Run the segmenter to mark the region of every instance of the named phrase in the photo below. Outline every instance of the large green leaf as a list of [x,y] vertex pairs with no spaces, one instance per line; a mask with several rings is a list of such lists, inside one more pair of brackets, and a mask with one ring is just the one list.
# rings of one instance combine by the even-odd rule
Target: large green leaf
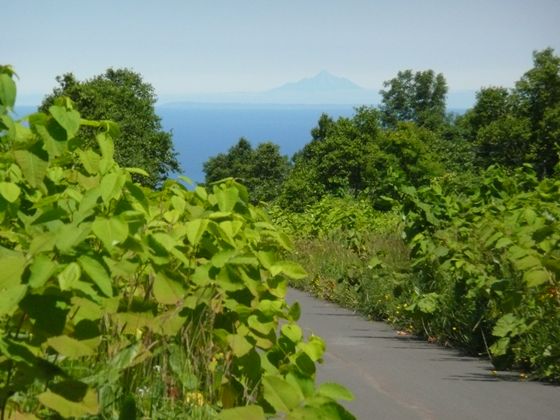
[[529,255],[525,257],[518,260],[514,261],[514,263],[517,269],[520,270],[524,271],[532,268],[541,266],[541,263],[538,257],[531,255]]
[[317,390],[318,394],[331,398],[334,400],[346,400],[350,401],[354,399],[354,395],[347,389],[343,386],[335,383],[322,383]]
[[508,337],[502,337],[489,347],[490,351],[493,356],[500,356],[506,354],[509,348],[510,344],[510,338]]
[[293,321],[298,321],[301,315],[301,308],[299,302],[294,302],[290,308],[289,311],[289,315]]
[[84,167],[89,174],[94,175],[99,172],[99,167],[101,156],[96,153],[92,150],[86,150],[84,151],[80,149],[78,153],[81,162]]
[[97,394],[94,390],[89,389],[81,401],[74,401],[67,399],[60,395],[49,391],[44,392],[38,395],[37,398],[42,405],[58,413],[65,418],[74,418],[83,417],[89,415],[96,415],[98,412]]
[[276,253],[269,251],[258,251],[257,254],[258,259],[264,268],[269,269],[273,266],[276,261]]
[[549,281],[550,281],[551,277],[550,273],[545,270],[532,270],[524,273],[524,279],[528,287],[537,287]]
[[56,246],[61,252],[66,253],[71,253],[74,248],[79,244],[86,239],[90,232],[91,226],[89,223],[87,224],[84,223],[78,226],[71,224],[66,224],[61,226],[55,233],[55,240]]
[[304,398],[301,390],[280,377],[276,376],[266,376],[263,378],[264,396],[265,400],[275,409],[277,413],[287,413],[298,406],[302,402]]
[[8,182],[0,182],[0,195],[2,195],[8,202],[13,203],[18,199],[21,192],[20,188],[16,184]]
[[16,150],[14,153],[14,158],[21,169],[24,177],[32,187],[38,187],[42,182],[47,172],[48,162],[41,156],[28,150]]
[[30,268],[31,272],[31,275],[28,282],[30,287],[34,288],[38,288],[42,287],[45,283],[54,273],[57,265],[53,262],[49,256],[42,254],[35,257],[35,258]]
[[0,104],[5,107],[13,108],[15,104],[16,94],[16,85],[12,78],[8,74],[2,73],[0,76]]
[[136,334],[138,330],[140,330],[146,327],[150,327],[154,319],[152,314],[144,312],[120,312],[111,317],[116,321],[122,324],[121,333],[128,334]]
[[110,201],[119,197],[122,193],[122,189],[126,181],[126,179],[122,174],[112,172],[104,176],[100,184],[101,196],[105,204],[109,204]]
[[316,393],[314,376],[310,376],[306,375],[294,370],[287,374],[285,378],[288,382],[300,389],[305,398],[311,397]]
[[151,235],[151,239],[156,242],[158,246],[162,247],[166,252],[170,253],[183,263],[188,266],[190,261],[185,257],[184,253],[177,248],[181,246],[181,242],[167,233],[157,232]]
[[248,317],[247,324],[251,329],[260,333],[260,334],[267,335],[271,333],[275,328],[276,324],[268,319],[260,320],[257,315],[252,315]]
[[303,337],[303,333],[301,328],[296,324],[284,324],[281,329],[281,333],[294,343],[298,343]]
[[128,235],[128,226],[121,218],[117,217],[103,218],[105,217],[96,217],[92,225],[92,229],[95,234],[103,243],[107,250],[111,250],[116,245],[125,241]]
[[286,420],[317,420],[321,419],[344,420],[355,420],[355,417],[339,404],[333,401],[329,401],[327,402],[315,402],[311,405],[297,408],[286,417]]
[[72,303],[75,309],[75,312],[73,312],[73,322],[76,324],[83,320],[97,321],[107,314],[113,312],[110,307],[110,304],[106,301],[101,304],[95,303],[88,299],[75,296],[72,299]]
[[86,344],[80,341],[66,335],[59,335],[61,336],[53,337],[49,338],[46,343],[60,354],[69,358],[78,358],[86,356],[90,356],[94,354],[94,350]]
[[501,317],[496,323],[492,332],[493,336],[499,337],[514,336],[518,334],[525,324],[525,320],[517,317],[513,314],[509,313]]
[[300,343],[296,346],[303,351],[315,362],[319,361],[323,356],[325,352],[325,343],[320,337],[316,336],[310,336],[308,343]]
[[42,234],[36,235],[31,241],[29,247],[29,251],[31,255],[36,255],[44,252],[48,252],[53,250],[56,242],[56,236],[54,232],[47,232]]
[[255,405],[251,405],[249,406],[239,407],[222,410],[216,419],[223,420],[265,420],[266,418],[262,407]]
[[217,200],[220,211],[225,212],[231,212],[234,208],[239,198],[239,191],[235,188],[231,187],[226,189],[216,188],[214,192]]
[[0,290],[12,287],[19,285],[21,281],[21,277],[26,265],[26,260],[24,256],[13,253],[15,254],[4,256],[0,256],[0,267],[1,272],[0,279]]
[[169,305],[174,305],[183,300],[185,296],[185,290],[182,285],[175,281],[168,278],[162,274],[156,274],[153,286],[153,290],[154,296],[157,301],[162,304]]
[[426,314],[431,314],[435,312],[438,308],[439,302],[439,295],[435,293],[427,293],[427,294],[420,296],[416,304],[420,311]]
[[114,144],[110,137],[103,133],[99,133],[96,137],[96,139],[100,148],[103,158],[108,161],[112,161],[114,154]]
[[96,259],[86,255],[83,255],[79,257],[78,261],[83,270],[90,278],[99,288],[103,294],[109,297],[113,296],[112,284],[111,279],[106,269],[102,263]]
[[241,357],[248,353],[253,347],[251,343],[247,339],[244,335],[238,334],[230,334],[227,338],[228,343],[230,347],[234,353],[237,357]]
[[72,262],[66,266],[62,272],[58,275],[58,279],[60,287],[60,289],[64,291],[73,289],[77,286],[77,282],[80,280],[81,272],[80,266],[76,262]]
[[18,307],[19,302],[25,297],[28,287],[28,285],[18,285],[4,290],[0,290],[0,317],[6,315],[11,316]]
[[49,111],[55,120],[63,127],[67,134],[67,138],[69,139],[75,136],[79,129],[80,125],[80,115],[77,111],[73,110],[68,110],[64,107],[55,105],[52,105],[49,109]]
[[306,278],[307,274],[303,268],[298,264],[293,262],[287,261],[282,261],[275,264],[270,267],[270,271],[274,276],[282,273],[288,277],[296,280]]
[[26,365],[31,368],[37,368],[37,358],[35,355],[36,349],[35,349],[28,345],[14,340],[9,338],[5,333],[4,336],[0,336],[0,354],[1,354],[12,360]]
[[219,268],[223,267],[224,265],[236,255],[238,254],[238,251],[233,249],[227,249],[219,252],[213,255],[211,261],[213,266]]

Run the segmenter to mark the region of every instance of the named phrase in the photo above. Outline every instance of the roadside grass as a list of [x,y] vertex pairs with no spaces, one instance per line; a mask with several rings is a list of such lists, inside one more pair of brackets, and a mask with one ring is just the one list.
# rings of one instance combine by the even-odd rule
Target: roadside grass
[[308,273],[308,277],[290,284],[294,287],[307,291],[320,298],[333,302],[361,313],[371,319],[384,320],[399,328],[411,326],[402,310],[408,305],[404,284],[410,276],[410,262],[409,251],[398,230],[390,233],[367,232],[361,235],[359,246],[349,247],[344,231],[334,232],[326,238],[309,238],[297,240],[292,258],[302,265]]

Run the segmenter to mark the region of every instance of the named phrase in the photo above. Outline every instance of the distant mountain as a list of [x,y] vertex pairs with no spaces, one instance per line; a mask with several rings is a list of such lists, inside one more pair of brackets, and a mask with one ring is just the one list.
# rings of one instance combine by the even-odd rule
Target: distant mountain
[[163,99],[159,101],[165,103],[165,106],[177,106],[181,102],[218,103],[263,104],[294,104],[309,105],[322,104],[345,105],[376,105],[379,101],[379,96],[376,91],[363,88],[354,83],[346,78],[335,76],[326,71],[322,71],[313,77],[305,78],[295,82],[291,82],[263,92],[251,93],[242,92],[236,93],[210,94],[196,94],[186,95],[171,101]]
[[279,87],[267,91],[268,93],[285,92],[303,92],[352,91],[362,91],[366,90],[346,78],[335,76],[324,70],[313,77],[302,79],[296,82],[287,83]]
[[[363,105],[378,105],[381,99],[377,90],[363,88],[348,79],[334,75],[324,70],[314,76],[285,84],[272,89],[260,92],[239,92],[202,94],[194,94],[171,96],[160,96],[159,106],[172,107],[190,106],[196,104],[264,105],[352,105],[356,106]],[[447,103],[448,110],[461,113],[475,103],[475,90],[457,90],[448,92]]]

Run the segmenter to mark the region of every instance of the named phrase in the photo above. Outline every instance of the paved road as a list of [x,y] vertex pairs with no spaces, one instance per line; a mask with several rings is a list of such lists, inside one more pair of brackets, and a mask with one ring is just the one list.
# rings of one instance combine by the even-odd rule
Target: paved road
[[302,307],[302,316],[299,323],[307,334],[312,332],[324,338],[327,344],[327,352],[318,371],[318,381],[332,381],[340,383],[352,390],[356,399],[345,405],[360,419],[413,420],[417,419],[458,420],[466,419],[513,420],[560,420],[560,387],[541,383],[520,381],[518,375],[499,372],[497,376],[491,374],[492,367],[487,361],[465,356],[454,350],[444,348],[409,337],[399,335],[384,323],[368,321],[349,311],[311,297],[297,290],[289,290],[288,302],[299,301]]

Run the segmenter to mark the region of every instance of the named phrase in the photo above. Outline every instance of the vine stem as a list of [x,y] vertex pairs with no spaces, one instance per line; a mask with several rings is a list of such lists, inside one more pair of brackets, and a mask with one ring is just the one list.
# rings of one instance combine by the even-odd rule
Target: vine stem
[[489,346],[488,348],[487,341],[483,330],[481,327],[481,333],[484,343],[487,354],[489,357],[491,362],[493,362],[493,360],[491,352],[489,350]]

